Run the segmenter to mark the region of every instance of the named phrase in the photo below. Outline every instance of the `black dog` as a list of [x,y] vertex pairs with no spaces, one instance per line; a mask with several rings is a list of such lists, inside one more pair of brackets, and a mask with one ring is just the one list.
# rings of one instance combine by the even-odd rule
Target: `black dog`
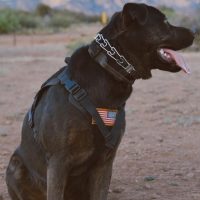
[[[183,60],[175,51],[187,47],[192,44],[194,37],[192,32],[187,29],[170,25],[163,14],[153,7],[142,4],[129,3],[124,6],[123,11],[115,14],[108,25],[100,31],[95,40],[90,45],[80,48],[72,55],[67,68],[63,68],[44,84],[35,101],[31,111],[26,115],[23,125],[21,143],[11,158],[7,171],[6,179],[10,196],[14,200],[106,200],[111,176],[113,162],[117,148],[125,128],[124,105],[131,93],[133,84],[136,79],[150,79],[152,69],[158,69],[173,72],[183,70],[189,74],[189,70]],[[111,116],[104,119],[105,126],[93,108],[102,108],[106,114]],[[76,81],[80,87],[72,91],[69,86]],[[111,131],[112,125],[115,131]],[[34,124],[30,124],[31,119]]]

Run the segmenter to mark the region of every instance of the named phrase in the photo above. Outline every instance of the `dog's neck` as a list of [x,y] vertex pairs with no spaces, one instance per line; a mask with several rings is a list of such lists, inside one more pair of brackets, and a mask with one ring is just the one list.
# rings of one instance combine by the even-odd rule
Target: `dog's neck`
[[[91,57],[101,66],[105,69],[112,75],[113,75],[115,79],[122,82],[126,82],[128,84],[133,84],[138,75],[138,74],[134,66],[129,62],[127,60],[125,56],[119,53],[119,51],[113,46],[110,43],[106,38],[104,38],[103,34],[97,34],[94,41],[89,45],[89,47],[88,51]],[[112,42],[116,43],[117,42],[113,40]],[[116,45],[118,48],[119,50],[119,45]]]
[[69,63],[70,71],[73,80],[77,81],[88,93],[91,99],[95,105],[99,107],[116,108],[124,104],[130,95],[132,91],[132,84],[122,81],[117,80],[113,75],[109,73],[96,62],[91,57],[88,52],[89,45],[81,48],[74,53],[71,58]]

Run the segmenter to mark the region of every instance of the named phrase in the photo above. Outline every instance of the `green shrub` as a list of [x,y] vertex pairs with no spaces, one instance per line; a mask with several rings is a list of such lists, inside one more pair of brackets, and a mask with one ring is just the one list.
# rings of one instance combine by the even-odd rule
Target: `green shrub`
[[100,17],[97,15],[92,16],[84,14],[85,13],[72,13],[76,16],[75,17],[77,20],[89,23],[95,22],[99,21]]
[[18,17],[19,19],[19,23],[21,27],[27,29],[25,28],[29,29],[32,28],[32,29],[37,28],[41,26],[41,21],[40,17],[37,16],[30,13],[20,13]]
[[56,28],[62,27],[65,28],[69,27],[73,22],[72,23],[73,19],[71,19],[68,17],[64,16],[60,14],[53,14],[53,17],[52,15],[51,19],[49,23],[49,26]]
[[53,10],[47,6],[43,5],[43,4],[38,6],[35,12],[15,11],[17,10],[2,9],[0,12],[0,33],[9,33],[18,30],[23,29],[21,30],[25,31],[29,29],[37,29],[37,30],[41,29],[45,31],[49,28],[59,30],[59,28],[66,28],[75,23],[86,22],[88,23],[97,21],[99,17],[95,16],[88,16],[84,14],[80,13],[76,13],[71,11],[65,10]]
[[10,10],[6,10],[8,9],[4,10],[1,10],[0,15],[0,33],[8,33],[13,32],[18,30],[20,26],[18,18],[16,15],[16,13]]
[[42,3],[38,5],[36,9],[36,12],[38,15],[44,17],[42,16],[49,15],[50,14],[52,9],[48,6],[49,5],[43,4]]

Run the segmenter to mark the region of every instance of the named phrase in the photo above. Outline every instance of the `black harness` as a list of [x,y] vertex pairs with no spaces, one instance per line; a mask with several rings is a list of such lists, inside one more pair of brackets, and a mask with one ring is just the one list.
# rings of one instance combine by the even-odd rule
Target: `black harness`
[[110,132],[107,126],[106,127],[98,112],[97,111],[95,106],[90,99],[86,91],[82,88],[81,88],[79,84],[74,81],[70,79],[70,75],[69,70],[67,66],[65,66],[56,73],[45,82],[41,87],[41,88],[36,95],[34,101],[30,110],[29,111],[29,123],[30,127],[34,129],[34,115],[35,109],[38,103],[40,98],[45,90],[51,86],[59,84],[63,85],[64,87],[67,91],[69,95],[69,96],[68,100],[78,109],[83,113],[85,114],[89,113],[96,122],[97,125],[101,133],[105,140],[105,145],[110,148],[115,148],[118,144],[122,135],[122,131],[121,129],[124,117],[125,117],[124,105],[120,107],[117,113],[116,120],[114,126],[113,126],[111,131]]
[[[90,99],[86,91],[82,88],[81,88],[79,84],[69,78],[71,77],[69,71],[68,66],[62,68],[46,81],[41,87],[41,88],[36,95],[33,103],[31,108],[29,112],[29,124],[35,134],[37,134],[37,130],[35,130],[34,125],[34,113],[37,105],[44,91],[51,86],[55,85],[60,84],[67,90],[68,94],[68,98],[69,102],[82,112],[88,118],[88,112],[95,121],[102,135],[105,140],[105,145],[109,148],[115,148],[119,143],[123,133],[122,129],[124,121],[125,115],[125,109],[124,111],[125,104],[119,107],[116,118],[115,123],[111,130],[105,125],[94,104]],[[110,45],[110,43],[100,34],[98,34],[94,41],[90,44],[88,51],[91,57],[117,79],[132,85],[133,81],[130,80],[126,77],[131,75],[136,72],[134,66],[129,63],[124,56],[120,55],[116,49]],[[111,57],[120,67],[120,69],[116,70],[108,63],[107,56]],[[66,57],[65,62],[68,64],[70,59]]]

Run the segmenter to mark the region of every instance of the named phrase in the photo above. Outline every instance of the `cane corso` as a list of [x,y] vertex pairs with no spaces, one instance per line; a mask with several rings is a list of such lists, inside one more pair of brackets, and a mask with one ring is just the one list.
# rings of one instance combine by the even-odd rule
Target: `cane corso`
[[[188,74],[190,71],[183,59],[177,51],[191,45],[195,35],[188,29],[171,25],[167,20],[164,14],[155,8],[144,4],[126,3],[122,11],[114,14],[108,25],[103,28],[97,35],[94,41],[87,46],[82,47],[75,51],[69,61],[67,68],[70,74],[70,79],[76,82],[87,94],[92,106],[103,111],[105,116],[100,115],[105,127],[112,136],[109,142],[102,131],[102,122],[99,126],[94,116],[87,110],[89,103],[85,106],[76,102],[77,105],[73,104],[68,98],[71,93],[67,91],[63,84],[53,84],[46,88],[41,94],[34,111],[34,128],[29,125],[29,113],[25,117],[22,130],[22,136],[21,143],[12,156],[6,172],[6,180],[11,200],[106,200],[110,183],[113,161],[115,157],[117,148],[123,135],[125,128],[125,116],[122,114],[119,121],[116,116],[120,108],[124,112],[124,106],[132,91],[132,85],[136,79],[147,79],[151,77],[151,69],[158,69],[171,72],[178,72],[182,70]],[[53,76],[53,80],[60,73],[69,73],[62,70]],[[112,143],[112,138],[115,138],[115,134],[118,135],[116,142]],[[116,131],[110,131],[115,127]]]

